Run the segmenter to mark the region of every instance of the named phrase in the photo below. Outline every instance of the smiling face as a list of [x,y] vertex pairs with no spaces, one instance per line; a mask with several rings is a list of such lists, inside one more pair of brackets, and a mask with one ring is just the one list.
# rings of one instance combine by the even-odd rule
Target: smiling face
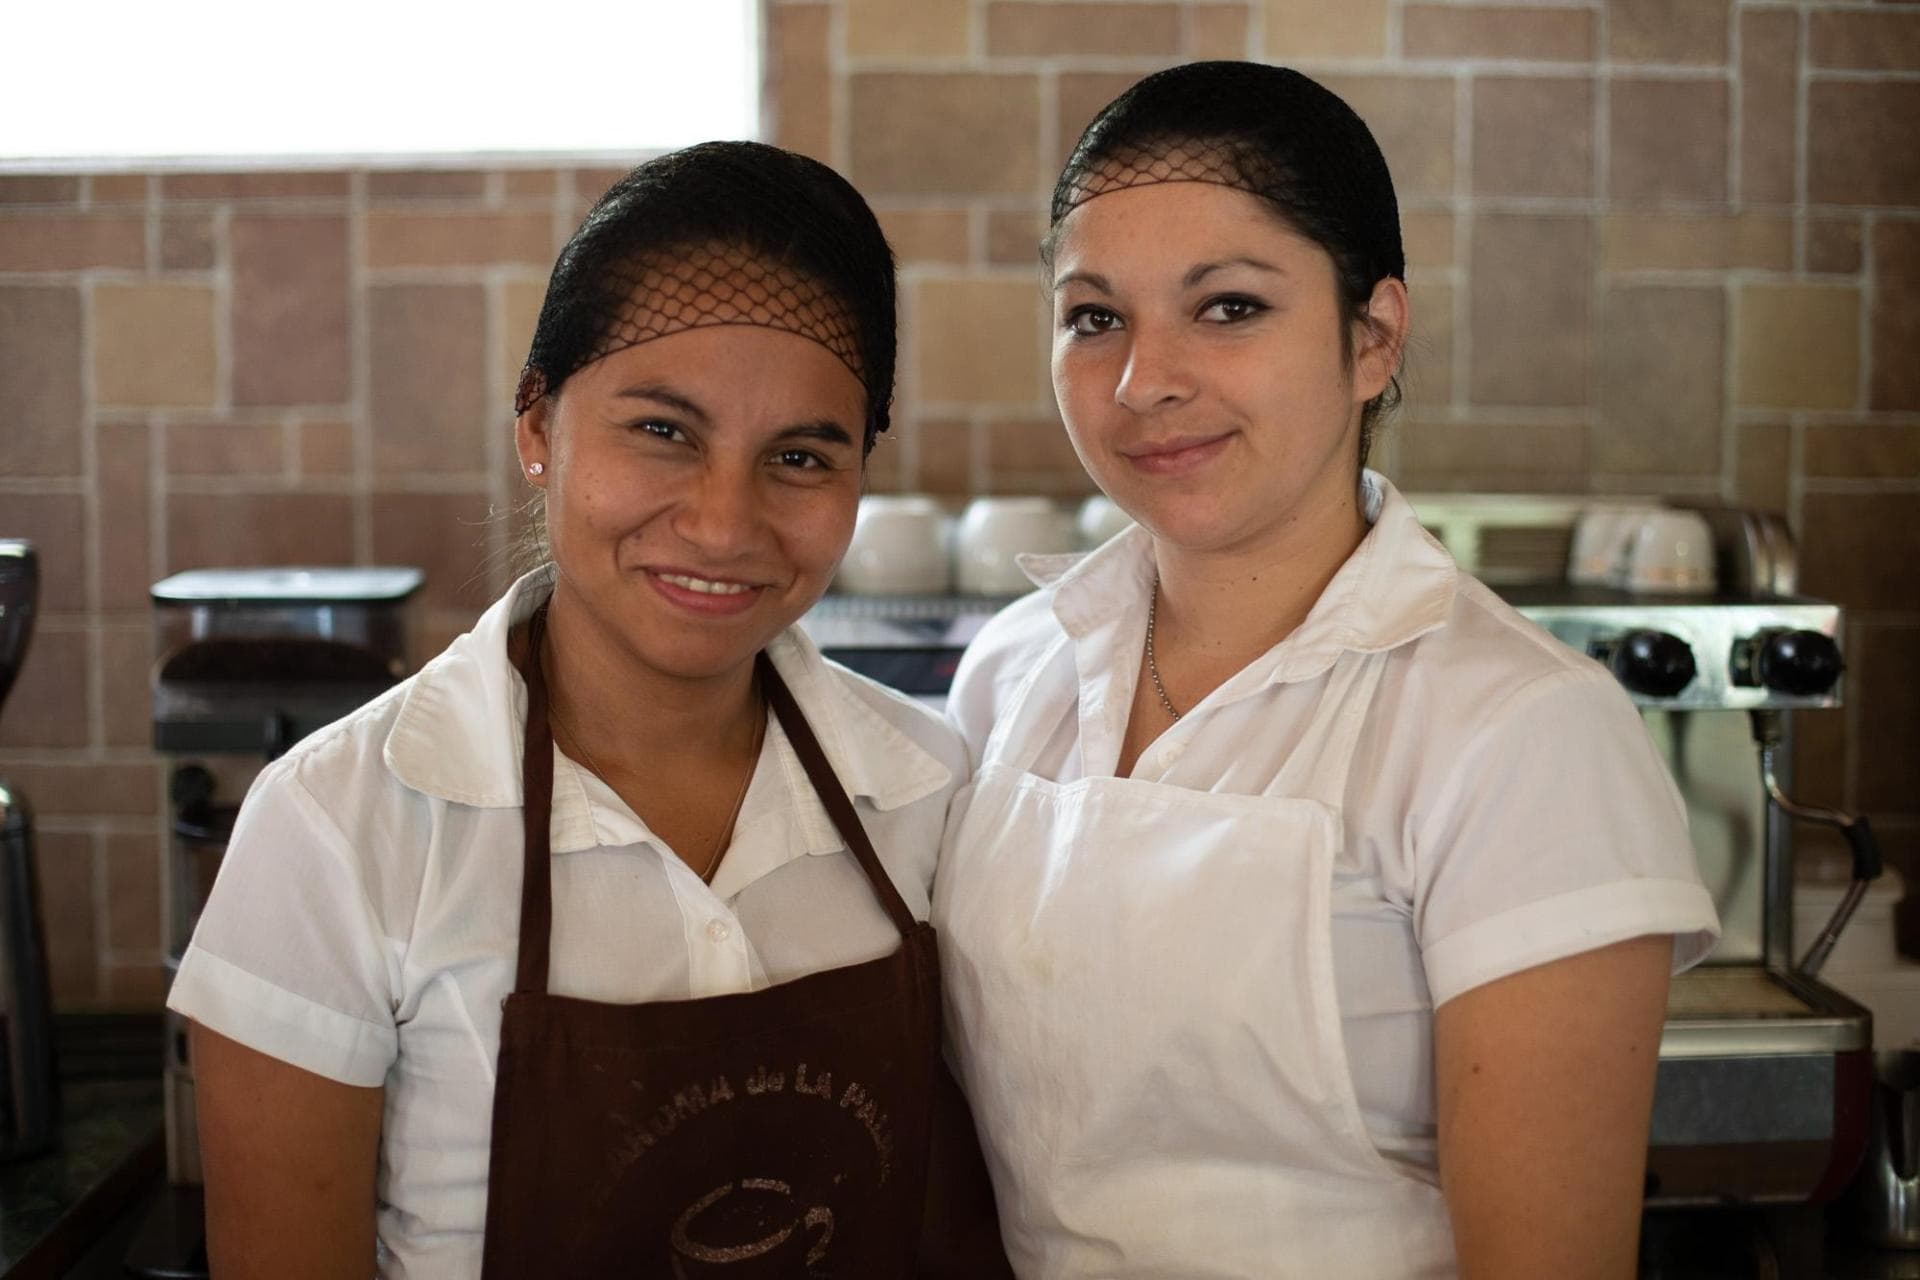
[[548,539],[558,573],[552,610],[569,613],[570,630],[592,634],[594,646],[670,679],[704,680],[736,673],[821,596],[850,539],[861,486],[866,391],[844,364],[819,343],[782,331],[741,324],[691,329],[619,350],[573,373],[555,395],[535,404],[520,418],[515,435],[522,465],[543,464]]
[[1391,380],[1405,323],[1405,286],[1383,279],[1369,304],[1379,329],[1352,323],[1338,295],[1333,260],[1324,249],[1286,227],[1261,199],[1231,188],[1201,182],[1169,182],[1118,190],[1085,202],[1061,222],[1053,258],[1053,382],[1063,417],[1081,461],[1109,497],[1163,541],[1196,552],[1250,551],[1285,543],[1302,522],[1342,518],[1356,503],[1361,410]]

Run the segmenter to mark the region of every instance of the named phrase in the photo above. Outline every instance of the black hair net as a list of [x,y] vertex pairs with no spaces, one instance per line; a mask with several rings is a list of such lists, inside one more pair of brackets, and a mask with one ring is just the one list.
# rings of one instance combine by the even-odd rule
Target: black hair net
[[1082,203],[1111,191],[1162,182],[1203,182],[1230,187],[1264,198],[1301,231],[1338,257],[1347,256],[1369,285],[1385,277],[1405,278],[1405,265],[1395,194],[1386,163],[1368,127],[1339,96],[1297,71],[1253,63],[1214,61],[1187,64],[1147,76],[1116,98],[1085,129],[1052,193],[1051,222],[1055,226]]
[[867,389],[866,446],[888,425],[895,359],[895,283],[893,257],[872,212],[851,185],[825,165],[779,148],[752,142],[712,142],[670,153],[637,166],[596,203],[556,261],[516,394],[516,414],[557,390],[575,371],[615,351],[692,328],[721,325],[750,325],[787,331],[814,340],[838,357]]

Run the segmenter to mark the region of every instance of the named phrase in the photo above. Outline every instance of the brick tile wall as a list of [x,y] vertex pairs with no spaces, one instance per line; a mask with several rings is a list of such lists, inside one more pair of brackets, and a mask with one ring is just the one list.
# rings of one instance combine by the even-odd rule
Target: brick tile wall
[[[1300,66],[1344,93],[1381,137],[1402,196],[1416,318],[1406,409],[1377,446],[1376,461],[1411,488],[1715,494],[1785,513],[1802,538],[1804,587],[1850,608],[1848,708],[1802,718],[1799,783],[1811,800],[1867,808],[1920,879],[1920,720],[1920,76],[1920,3],[1810,0],[1058,0],[767,0],[766,136],[834,163],[871,197],[902,260],[903,343],[896,432],[874,456],[873,485],[940,493],[1089,491],[1050,402],[1035,246],[1053,173],[1091,112],[1139,75],[1188,57],[1255,56]],[[41,634],[0,729],[0,768],[34,797],[40,817],[58,996],[63,1006],[152,1003],[162,942],[164,778],[146,743],[147,584],[191,563],[410,561],[429,570],[421,653],[445,642],[503,585],[520,492],[511,464],[508,403],[553,251],[617,170],[541,168],[0,176],[0,533],[38,539],[48,567]]]

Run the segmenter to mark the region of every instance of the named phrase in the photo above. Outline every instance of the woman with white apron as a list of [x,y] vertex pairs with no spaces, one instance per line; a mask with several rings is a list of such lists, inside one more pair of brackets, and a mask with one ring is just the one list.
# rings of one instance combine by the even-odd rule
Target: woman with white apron
[[1036,591],[993,620],[967,651],[948,704],[976,767],[955,805],[935,891],[951,1033],[994,1178],[1008,1250],[1021,1277],[1626,1277],[1633,1273],[1646,1133],[1668,975],[1710,948],[1718,922],[1694,866],[1679,800],[1632,706],[1604,671],[1533,628],[1455,566],[1388,482],[1363,466],[1411,329],[1396,203],[1386,165],[1368,129],[1337,96],[1297,72],[1212,62],[1151,75],[1107,107],[1083,135],[1056,187],[1044,255],[1052,276],[1054,385],[1073,445],[1100,487],[1139,523],[1086,557],[1034,560]]

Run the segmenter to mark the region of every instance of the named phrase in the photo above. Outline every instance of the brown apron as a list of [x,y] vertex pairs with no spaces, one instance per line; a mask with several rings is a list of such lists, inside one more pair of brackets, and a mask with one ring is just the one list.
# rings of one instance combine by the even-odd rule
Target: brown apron
[[[521,670],[529,694],[524,756],[524,874],[516,987],[504,1004],[494,1106],[483,1268],[485,1280],[537,1277],[839,1277],[872,1280],[921,1274],[1008,1275],[969,1115],[939,1056],[939,970],[933,929],[916,921],[894,887],[794,699],[763,653],[756,661],[763,688],[827,812],[903,939],[892,954],[748,993],[641,1004],[610,1004],[549,994],[551,738],[540,653],[545,609],[533,621]],[[941,1259],[916,1271],[928,1185],[929,1129],[937,1113],[945,1130],[934,1217],[966,1219],[933,1223]]]

